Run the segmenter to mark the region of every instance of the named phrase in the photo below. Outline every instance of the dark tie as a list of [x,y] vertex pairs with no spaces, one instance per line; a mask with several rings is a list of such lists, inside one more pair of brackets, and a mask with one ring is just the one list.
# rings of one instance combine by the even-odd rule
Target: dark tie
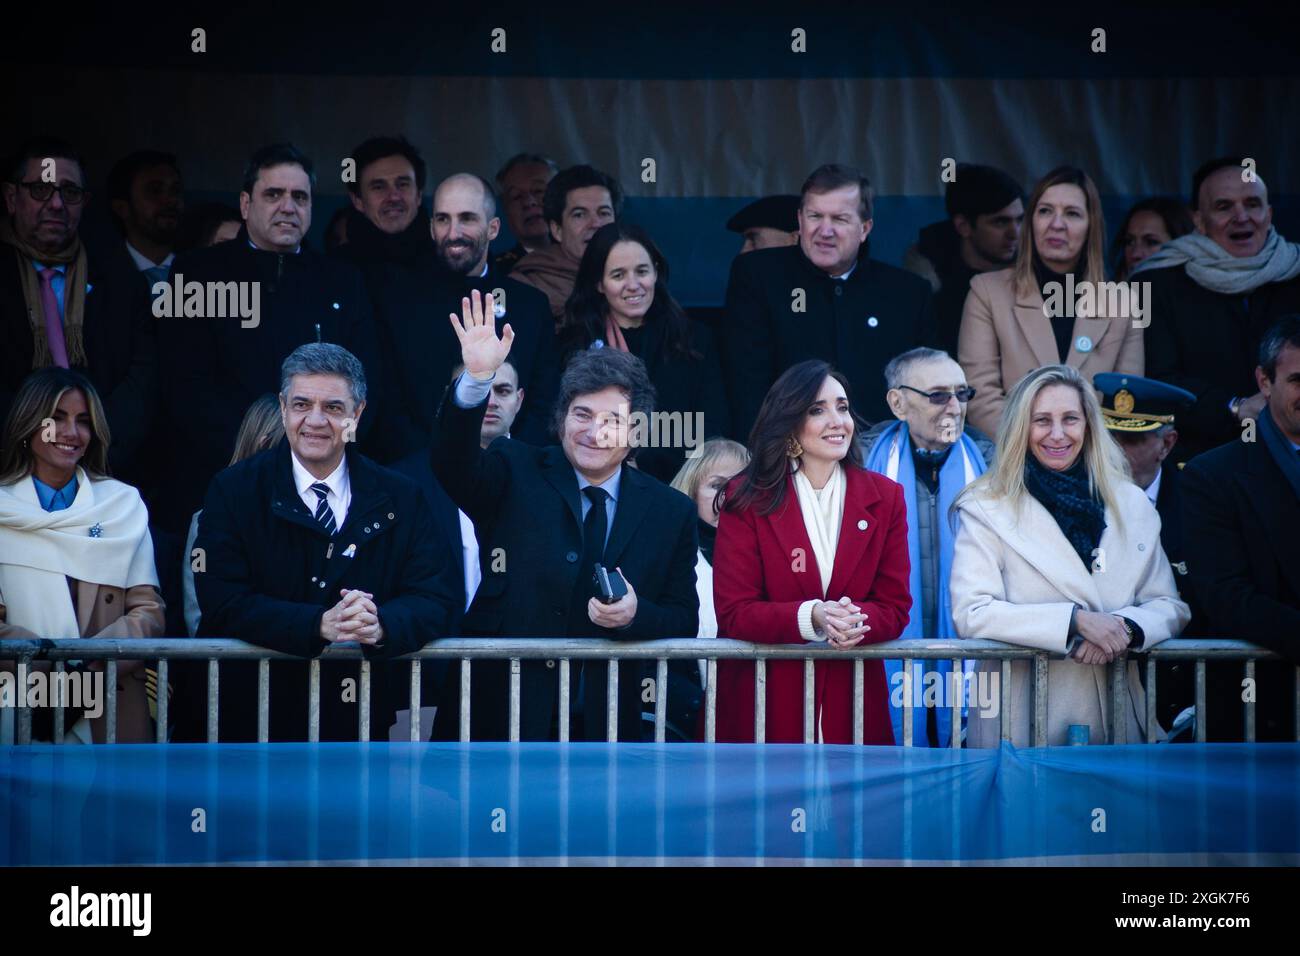
[[336,532],[336,522],[333,512],[328,503],[327,498],[329,491],[329,486],[323,482],[317,482],[310,486],[317,496],[318,502],[314,516],[317,521],[331,537]]
[[153,294],[153,289],[156,283],[161,282],[166,282],[169,272],[169,268],[164,266],[154,266],[143,270],[148,282],[151,295]]
[[571,598],[569,625],[570,633],[591,633],[595,626],[591,623],[586,611],[588,600],[596,593],[593,582],[594,566],[602,561],[608,523],[605,503],[609,496],[603,489],[593,486],[581,489],[591,503],[583,524],[583,551],[578,567],[578,575]]

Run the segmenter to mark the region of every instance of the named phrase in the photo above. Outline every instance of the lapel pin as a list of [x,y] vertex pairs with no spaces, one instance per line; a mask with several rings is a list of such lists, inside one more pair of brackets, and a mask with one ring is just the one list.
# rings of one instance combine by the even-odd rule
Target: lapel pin
[[862,519],[857,522],[857,526],[858,530],[863,531],[867,530],[868,526],[868,523],[866,519]]
[[1078,351],[1082,353],[1087,353],[1091,351],[1093,347],[1093,343],[1090,337],[1086,336],[1081,336],[1077,338],[1075,345]]
[[102,525],[98,522],[89,528],[89,536],[93,538],[101,538],[103,533]]
[[344,557],[351,558],[355,556],[356,550],[356,544],[350,544],[343,552],[342,554]]
[[873,315],[867,319],[867,325],[872,328],[877,327],[879,323],[877,317]]

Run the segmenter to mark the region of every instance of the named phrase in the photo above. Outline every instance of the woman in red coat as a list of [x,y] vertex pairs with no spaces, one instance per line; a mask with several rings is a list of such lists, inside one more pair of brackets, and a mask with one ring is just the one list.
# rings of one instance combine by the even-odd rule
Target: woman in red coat
[[[864,469],[845,379],[826,362],[813,360],[794,365],[775,382],[765,398],[750,437],[751,464],[725,488],[715,547],[714,590],[719,636],[761,643],[800,644],[822,640],[839,649],[897,639],[906,625],[911,604],[905,503],[901,485]],[[815,665],[814,740],[827,743],[853,743],[853,661],[821,659]],[[754,741],[754,664],[746,660],[718,661],[716,740],[720,742]],[[767,661],[766,741],[803,742],[804,702],[802,660]],[[883,662],[865,661],[864,740],[866,744],[893,744]]]

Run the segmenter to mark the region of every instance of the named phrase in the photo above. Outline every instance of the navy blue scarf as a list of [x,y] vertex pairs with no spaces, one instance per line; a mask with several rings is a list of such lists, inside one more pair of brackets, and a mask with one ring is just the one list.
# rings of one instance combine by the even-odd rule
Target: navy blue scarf
[[1059,472],[1047,469],[1031,455],[1026,458],[1024,479],[1026,488],[1054,518],[1063,533],[1090,572],[1093,566],[1094,552],[1098,547],[1106,526],[1103,503],[1090,491],[1088,471],[1081,459],[1068,470]]

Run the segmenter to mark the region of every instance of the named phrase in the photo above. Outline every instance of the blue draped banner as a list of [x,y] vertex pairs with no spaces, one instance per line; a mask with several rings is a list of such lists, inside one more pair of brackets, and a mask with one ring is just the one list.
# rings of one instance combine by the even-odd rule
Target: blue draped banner
[[589,744],[379,744],[63,747],[37,746],[0,749],[0,865],[343,863],[380,864],[945,864],[1147,865],[1294,864],[1300,861],[1300,744],[1134,746],[965,751],[846,746]]

